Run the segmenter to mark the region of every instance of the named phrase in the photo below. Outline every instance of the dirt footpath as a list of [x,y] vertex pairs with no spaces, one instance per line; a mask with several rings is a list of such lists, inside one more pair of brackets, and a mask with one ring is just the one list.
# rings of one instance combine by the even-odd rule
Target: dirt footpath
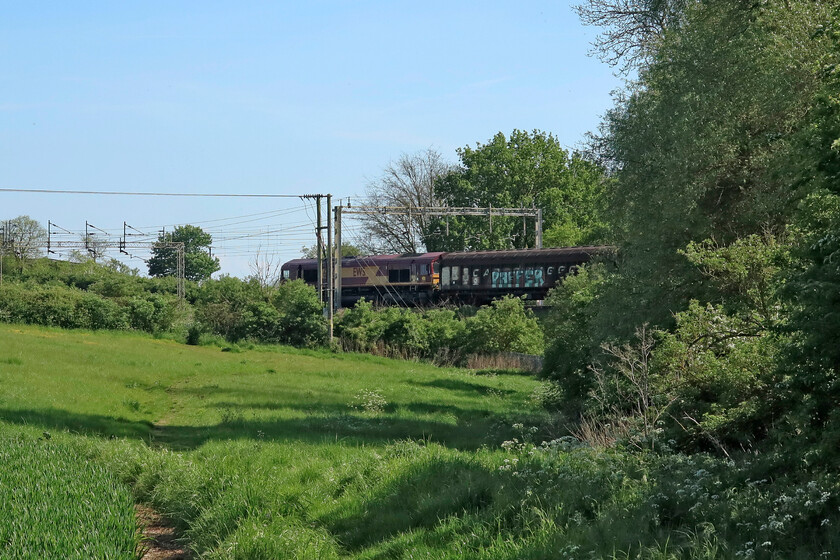
[[136,505],[135,508],[138,524],[142,529],[144,539],[141,545],[143,552],[142,560],[188,560],[192,557],[188,549],[178,542],[178,537],[173,526],[166,521],[159,513],[145,505]]

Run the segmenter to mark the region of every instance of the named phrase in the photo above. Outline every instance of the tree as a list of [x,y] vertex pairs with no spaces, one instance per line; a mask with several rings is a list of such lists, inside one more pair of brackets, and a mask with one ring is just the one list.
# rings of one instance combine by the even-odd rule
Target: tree
[[[210,257],[209,248],[212,242],[212,236],[204,231],[199,227],[191,225],[177,226],[172,233],[162,233],[158,238],[158,243],[184,243],[184,277],[189,280],[200,281],[208,279],[212,274],[220,269],[219,258]],[[177,275],[177,250],[169,247],[158,246],[152,249],[152,256],[148,262],[149,274],[156,277],[173,276]]]
[[262,288],[271,287],[275,287],[280,283],[282,262],[276,254],[263,254],[259,248],[249,264],[249,268],[251,273],[245,280],[254,279]]
[[603,28],[602,32],[594,41],[594,53],[603,61],[613,66],[623,63],[625,71],[635,65],[649,60],[663,34],[668,30],[676,28],[685,9],[686,0],[587,0],[574,8],[583,23]]
[[[566,152],[553,135],[537,130],[531,132],[514,130],[508,139],[501,131],[486,144],[476,144],[476,148],[466,147],[457,150],[462,165],[438,180],[435,186],[437,198],[447,206],[466,207],[535,207],[543,209],[544,229],[544,246],[569,246],[601,240],[604,227],[599,209],[604,185],[604,174],[598,165],[587,160],[580,154]],[[433,219],[426,231],[427,248],[446,251],[536,247],[534,224],[523,223],[523,218],[493,217],[492,221],[483,215]]]
[[793,308],[789,323],[793,334],[780,366],[789,381],[787,405],[792,409],[788,422],[792,433],[805,435],[809,440],[821,443],[818,457],[834,457],[840,431],[840,414],[837,407],[840,391],[840,350],[837,343],[840,331],[840,261],[837,257],[840,251],[840,97],[837,93],[840,89],[840,8],[835,6],[831,22],[821,26],[818,35],[827,37],[830,48],[819,62],[823,70],[820,74],[823,82],[809,115],[808,123],[799,136],[801,158],[789,161],[799,175],[799,182],[811,191],[799,207],[798,220],[791,229],[798,234],[793,249],[800,266],[793,268],[786,286],[786,298]]
[[[840,236],[840,136],[838,3],[783,0],[756,2],[708,0],[684,3],[679,14],[646,49],[637,78],[619,98],[592,146],[611,176],[606,194],[613,235],[620,248],[619,272],[605,276],[578,309],[591,334],[581,339],[570,323],[549,324],[548,333],[559,337],[552,346],[556,364],[549,372],[568,386],[567,379],[579,380],[577,395],[584,396],[593,378],[578,375],[605,341],[614,349],[633,338],[634,331],[645,323],[658,330],[659,349],[655,351],[665,388],[678,379],[680,398],[668,413],[686,425],[673,428],[694,438],[750,445],[741,436],[766,437],[768,430],[788,432],[801,445],[822,439],[826,456],[809,449],[811,465],[836,456],[840,419],[837,409],[840,365],[838,303]],[[622,381],[621,371],[613,370],[612,382]]]
[[614,239],[621,249],[621,275],[608,279],[600,322],[614,337],[627,339],[645,321],[655,327],[673,327],[675,314],[684,309],[691,299],[714,303],[722,296],[679,251],[708,238],[724,246],[751,235],[782,234],[802,194],[790,163],[798,160],[793,132],[802,128],[818,84],[820,52],[827,52],[825,40],[815,34],[817,23],[826,21],[820,3],[779,1],[752,3],[710,0],[687,4],[677,25],[663,35],[649,63],[640,68],[639,78],[608,113],[602,135],[595,140],[595,148],[605,168],[613,172],[607,198]]
[[[405,153],[394,162],[388,164],[379,178],[369,183],[366,189],[366,206],[389,206],[418,208],[426,206],[436,206],[441,203],[435,193],[435,181],[452,170],[453,166],[445,161],[440,153],[430,148],[410,155]],[[363,225],[363,234],[357,242],[361,250],[367,254],[388,253],[412,253],[423,252],[430,223],[430,217],[419,211],[413,215],[395,215],[385,214],[361,215],[360,219]]]
[[22,215],[10,220],[0,223],[4,230],[3,237],[0,241],[3,245],[3,252],[13,255],[17,260],[22,261],[40,257],[46,244],[47,233],[40,223],[26,215]]

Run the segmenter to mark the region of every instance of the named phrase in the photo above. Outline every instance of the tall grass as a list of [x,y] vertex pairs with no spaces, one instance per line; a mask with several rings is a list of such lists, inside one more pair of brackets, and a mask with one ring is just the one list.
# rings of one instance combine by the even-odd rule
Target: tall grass
[[139,541],[131,491],[101,465],[89,462],[86,457],[69,445],[30,436],[0,434],[0,547],[0,558],[9,559],[55,558],[88,560],[93,558],[112,559],[136,559]]

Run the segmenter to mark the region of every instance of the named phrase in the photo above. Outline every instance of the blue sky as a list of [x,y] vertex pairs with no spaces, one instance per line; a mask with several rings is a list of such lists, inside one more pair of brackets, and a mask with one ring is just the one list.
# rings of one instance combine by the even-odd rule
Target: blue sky
[[[610,92],[622,84],[610,68],[586,54],[597,30],[581,26],[567,2],[493,2],[144,2],[0,2],[0,188],[275,194],[330,193],[337,197],[358,196],[390,160],[432,146],[455,163],[457,147],[488,141],[498,131],[541,129],[555,134],[566,147],[575,148],[611,105]],[[86,220],[105,230],[121,230],[123,221],[147,231],[180,223],[205,224],[218,238],[224,273],[247,275],[249,254],[258,250],[282,259],[295,257],[301,244],[309,244],[312,212],[298,200],[143,198],[0,193],[0,220],[25,213],[45,223],[50,220],[69,230],[83,230]]]

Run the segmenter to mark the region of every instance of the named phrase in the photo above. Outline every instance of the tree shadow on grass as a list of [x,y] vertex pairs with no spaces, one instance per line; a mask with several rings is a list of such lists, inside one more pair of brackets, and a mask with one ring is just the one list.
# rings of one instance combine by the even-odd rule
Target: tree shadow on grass
[[[226,413],[243,414],[250,410],[275,411],[285,411],[292,410],[312,415],[325,414],[341,416],[353,413],[355,409],[350,405],[342,403],[307,402],[251,402],[216,401],[203,406],[220,410]],[[407,403],[393,402],[385,405],[382,410],[386,415],[382,417],[388,419],[387,414],[397,413],[401,411],[417,414],[446,414],[466,422],[483,419],[493,416],[494,412],[488,409],[480,408],[472,409],[446,404],[439,404],[423,402],[411,402]]]
[[339,511],[335,518],[321,520],[346,548],[352,551],[359,550],[386,540],[395,535],[419,528],[430,529],[439,525],[441,520],[451,516],[462,516],[466,513],[475,513],[491,506],[495,497],[500,493],[503,482],[497,474],[486,467],[463,457],[440,457],[433,461],[424,461],[421,468],[416,464],[363,502],[349,502],[344,511]]
[[515,390],[496,388],[476,383],[453,379],[436,379],[438,380],[424,382],[410,381],[409,383],[417,386],[439,388],[469,394],[471,395],[477,393],[484,395],[490,394],[503,395],[515,394]]
[[146,421],[133,421],[101,415],[76,413],[58,409],[48,408],[31,410],[0,409],[0,420],[12,424],[37,426],[45,430],[68,430],[72,432],[109,437],[122,437],[147,441],[154,445],[183,450],[193,449],[209,441],[248,439],[271,441],[302,441],[314,443],[333,441],[357,445],[382,444],[404,439],[427,440],[449,447],[473,451],[488,441],[481,436],[491,431],[490,423],[451,424],[426,420],[377,415],[333,413],[311,415],[288,419],[246,419],[242,413],[232,413],[215,425],[195,426],[171,425],[156,426]]
[[81,414],[53,408],[32,410],[24,409],[0,409],[0,420],[11,424],[35,426],[45,430],[66,430],[77,433],[114,437],[123,437],[133,439],[148,439],[155,425],[148,421],[132,421],[123,418],[92,414]]

